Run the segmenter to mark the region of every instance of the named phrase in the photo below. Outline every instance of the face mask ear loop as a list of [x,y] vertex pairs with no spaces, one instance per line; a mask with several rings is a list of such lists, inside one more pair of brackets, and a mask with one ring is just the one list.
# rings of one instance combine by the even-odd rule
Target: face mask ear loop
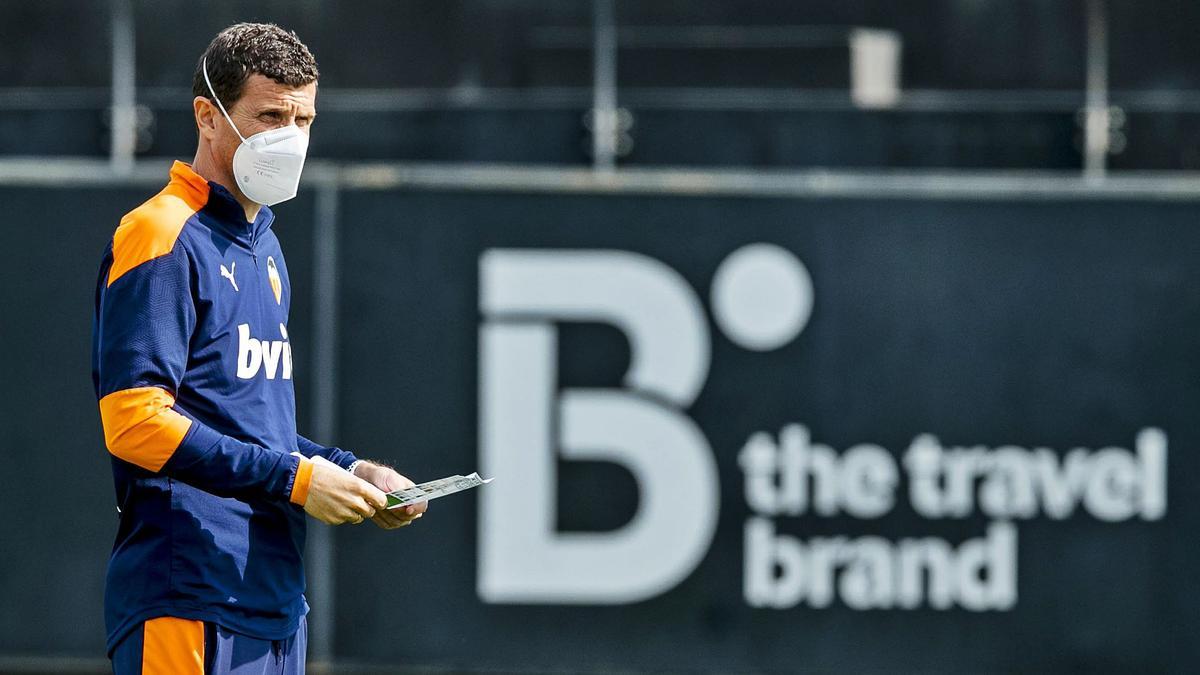
[[202,70],[205,81],[216,103],[226,119],[244,144],[246,140],[240,133],[236,126],[232,121],[226,110],[220,100],[217,96],[208,75],[206,65],[206,56],[202,60]]

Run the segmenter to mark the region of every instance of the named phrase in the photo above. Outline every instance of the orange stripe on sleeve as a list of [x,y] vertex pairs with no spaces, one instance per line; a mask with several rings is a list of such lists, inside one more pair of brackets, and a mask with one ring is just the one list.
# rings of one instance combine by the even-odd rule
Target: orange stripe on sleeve
[[159,471],[181,443],[193,422],[171,408],[176,400],[170,393],[158,387],[151,386],[117,391],[104,396],[99,403],[106,444],[110,454],[154,472]]
[[204,625],[202,621],[184,619],[173,617],[160,617],[144,621],[143,632],[142,675],[204,675]]
[[187,220],[207,203],[209,187],[206,181],[181,162],[176,162],[171,171],[171,180],[162,191],[123,217],[113,236],[113,259],[106,284],[110,286],[127,272],[148,261],[171,252]]
[[306,503],[314,467],[314,462],[306,458],[302,458],[297,469],[290,497],[290,502],[297,505],[302,506]]

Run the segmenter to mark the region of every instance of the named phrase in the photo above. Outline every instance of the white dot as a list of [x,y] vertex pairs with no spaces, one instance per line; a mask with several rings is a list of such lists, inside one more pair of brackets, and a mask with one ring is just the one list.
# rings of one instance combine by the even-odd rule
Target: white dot
[[725,258],[714,275],[711,300],[717,324],[732,341],[745,348],[758,351],[766,351],[778,348],[793,340],[803,329],[811,313],[813,302],[812,281],[804,265],[789,251],[773,244],[757,243],[742,247]]

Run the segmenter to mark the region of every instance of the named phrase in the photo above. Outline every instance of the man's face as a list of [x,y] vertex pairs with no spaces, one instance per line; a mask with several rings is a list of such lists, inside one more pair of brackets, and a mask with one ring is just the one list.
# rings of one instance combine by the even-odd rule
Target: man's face
[[[223,100],[231,119],[244,138],[248,138],[258,133],[294,124],[307,135],[316,116],[315,101],[317,86],[316,82],[296,88],[281,84],[261,74],[253,73],[246,80],[241,97],[231,106]],[[207,139],[220,166],[232,175],[232,159],[241,141],[214,103],[198,96],[195,103],[197,120],[201,134]]]

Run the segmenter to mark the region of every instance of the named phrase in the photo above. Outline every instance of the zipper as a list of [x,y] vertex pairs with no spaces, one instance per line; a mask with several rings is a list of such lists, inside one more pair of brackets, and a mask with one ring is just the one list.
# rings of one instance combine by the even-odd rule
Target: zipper
[[256,270],[259,268],[257,252],[257,246],[258,230],[255,223],[251,223],[252,230],[250,247],[251,249],[252,260],[255,266]]

